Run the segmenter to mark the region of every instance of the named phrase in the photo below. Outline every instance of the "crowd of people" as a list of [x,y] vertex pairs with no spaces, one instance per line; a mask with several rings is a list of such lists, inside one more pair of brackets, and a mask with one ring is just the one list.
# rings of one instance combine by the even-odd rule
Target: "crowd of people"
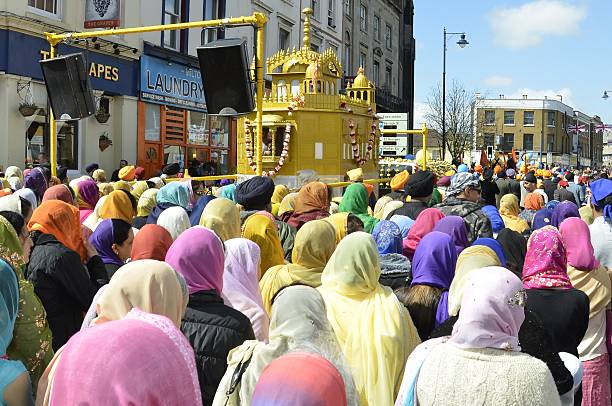
[[458,165],[443,175],[417,169],[394,174],[388,194],[380,195],[357,168],[346,173],[350,183],[343,189],[331,189],[311,172],[294,191],[268,177],[255,176],[236,184],[226,179],[208,187],[188,177],[177,179],[178,165],[167,166],[160,177],[144,179],[144,169],[124,163],[108,180],[97,164],[88,165],[86,175],[69,181],[64,173],[55,178],[45,164],[25,171],[13,166],[0,173],[0,404],[13,405],[296,405],[339,405],[611,405],[609,352],[612,348],[612,185],[605,171],[523,168]]

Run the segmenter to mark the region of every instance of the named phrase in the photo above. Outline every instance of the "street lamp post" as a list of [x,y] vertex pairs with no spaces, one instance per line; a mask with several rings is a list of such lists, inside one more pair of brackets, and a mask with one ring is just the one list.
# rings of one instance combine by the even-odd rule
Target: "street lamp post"
[[447,32],[444,26],[443,35],[443,86],[442,109],[442,155],[441,159],[444,160],[445,158],[446,142],[446,118],[445,114],[446,110],[446,62],[447,38],[453,35],[460,35],[460,39],[457,41],[457,45],[462,49],[470,43],[465,39],[466,35],[465,32]]
[[612,90],[604,90],[602,97],[605,101],[606,100],[609,98],[608,92],[612,92]]

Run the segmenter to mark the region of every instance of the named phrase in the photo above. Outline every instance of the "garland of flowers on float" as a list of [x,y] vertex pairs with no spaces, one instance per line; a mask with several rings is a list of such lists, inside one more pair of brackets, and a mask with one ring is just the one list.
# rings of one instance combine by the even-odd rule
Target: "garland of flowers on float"
[[[286,124],[282,151],[277,164],[273,170],[267,171],[263,171],[261,175],[270,177],[275,176],[283,166],[288,155],[290,140],[291,128],[291,124]],[[253,160],[252,133],[250,127],[250,121],[245,118],[245,145],[247,161],[248,164],[255,173],[257,170],[257,163]]]
[[364,158],[361,157],[357,143],[355,127],[353,120],[349,121],[350,136],[352,149],[353,153],[353,158],[359,167],[365,165],[372,157],[372,152],[373,148],[376,138],[376,116],[372,121],[371,129],[370,133],[370,137],[367,144],[366,153]]

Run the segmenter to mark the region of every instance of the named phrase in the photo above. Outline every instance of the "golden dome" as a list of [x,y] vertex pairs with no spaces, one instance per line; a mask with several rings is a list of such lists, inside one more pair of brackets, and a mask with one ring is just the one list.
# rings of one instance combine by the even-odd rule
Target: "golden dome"
[[352,87],[355,88],[368,88],[370,87],[370,83],[366,76],[365,76],[363,67],[358,68],[358,73],[353,82]]

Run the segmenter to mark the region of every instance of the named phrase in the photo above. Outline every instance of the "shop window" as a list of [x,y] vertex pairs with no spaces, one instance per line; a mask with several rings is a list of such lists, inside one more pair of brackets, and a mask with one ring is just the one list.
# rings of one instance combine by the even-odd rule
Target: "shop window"
[[78,121],[69,123],[66,122],[58,124],[57,139],[58,143],[57,148],[57,162],[63,167],[73,170],[79,170],[78,161]]
[[210,163],[211,169],[215,171],[215,174],[224,174],[228,173],[229,165],[229,156],[227,150],[211,150],[211,156]]
[[164,145],[164,161],[163,165],[174,163],[178,163],[182,171],[185,167],[184,163],[185,147],[176,145]]
[[145,106],[145,134],[144,136],[146,141],[160,142],[160,125],[161,121],[160,114],[160,106],[156,104],[151,104],[147,103]]
[[227,117],[211,116],[211,146],[215,147],[228,148],[229,146],[229,137],[230,119]]
[[198,145],[209,145],[208,134],[208,116],[206,113],[193,111],[189,111],[188,114],[189,119],[188,130],[188,143]]
[[[36,115],[27,127],[25,135],[25,160],[26,164],[38,165],[49,161],[50,155],[50,149],[49,128],[48,118],[43,115]],[[58,164],[71,170],[79,170],[79,165],[78,152],[79,148],[78,129],[78,121],[71,122],[57,122],[57,162]]]
[[197,172],[200,169],[194,169],[198,164],[208,162],[209,160],[209,150],[205,149],[193,147],[188,147],[187,152],[188,150],[188,159],[190,163],[189,170],[191,176],[204,176]]

